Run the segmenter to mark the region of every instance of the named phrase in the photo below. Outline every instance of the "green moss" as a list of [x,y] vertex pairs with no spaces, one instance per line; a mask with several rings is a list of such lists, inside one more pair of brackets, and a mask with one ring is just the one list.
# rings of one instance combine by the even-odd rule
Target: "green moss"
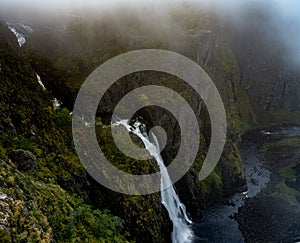
[[[9,224],[9,231],[0,230],[0,238],[9,243],[9,238],[15,242],[127,242],[126,238],[129,234],[124,229],[123,221],[102,208],[102,205],[97,205],[100,209],[92,207],[86,197],[90,189],[85,171],[75,153],[72,142],[71,125],[71,118],[67,108],[54,110],[52,104],[52,96],[48,91],[44,91],[38,83],[34,72],[29,64],[29,60],[15,43],[15,38],[6,27],[0,24],[0,33],[2,37],[0,41],[1,84],[0,101],[0,127],[1,131],[0,142],[0,192],[5,193],[9,199],[1,210],[4,213],[8,206]],[[17,149],[28,150],[37,157],[38,163],[33,170],[21,173],[7,156],[9,152]]]
[[214,170],[206,179],[200,182],[201,188],[202,188],[204,192],[209,193],[214,190],[218,190],[219,191],[221,190],[223,185],[222,180],[222,178],[220,174],[217,170]]
[[6,149],[4,149],[1,145],[0,143],[0,159],[4,160],[7,159],[7,158],[6,151],[7,153]]
[[300,121],[300,114],[295,112],[292,112],[282,108],[278,108],[278,109],[272,111],[271,113],[274,117],[274,121],[278,123],[299,123]]
[[[58,185],[36,181],[33,177],[19,173],[15,173],[15,169],[13,164],[2,161],[2,165],[1,179],[7,183],[6,188],[0,187],[0,191],[4,192],[11,198],[16,198],[10,204],[11,215],[9,221],[11,230],[9,236],[18,242],[23,240],[37,242],[45,241],[50,243],[50,237],[58,241],[69,242],[127,242],[123,234],[123,221],[106,211],[95,210],[90,206],[83,203],[83,200],[75,195],[71,195],[59,187]],[[13,180],[8,183],[11,174],[15,175]]]
[[0,242],[2,243],[6,243],[11,242],[11,238],[9,232],[6,230],[2,228],[0,228]]
[[281,182],[277,184],[276,189],[278,190],[277,193],[274,194],[277,195],[283,199],[287,201],[293,205],[299,205],[299,204],[296,198],[300,196],[300,193],[296,190],[293,188],[287,186],[283,180]]
[[237,173],[242,179],[246,177],[245,176],[244,170],[242,165],[242,161],[239,155],[237,156],[232,153],[230,153],[227,157],[233,166],[233,171],[237,172]]
[[300,210],[300,208],[299,201],[296,199],[300,197],[300,192],[295,187],[291,186],[286,183],[288,181],[291,183],[295,183],[298,178],[297,177],[296,171],[294,169],[294,165],[290,165],[280,170],[280,175],[281,179],[277,185],[276,184],[274,195],[276,195],[287,201],[292,205],[295,206],[295,210]]
[[252,109],[252,106],[248,95],[243,89],[239,89],[236,95],[238,99],[238,105],[242,122],[242,133],[244,133],[251,129],[251,127],[252,127],[257,124],[256,117]]
[[291,147],[300,147],[300,138],[296,137],[294,138],[286,138],[279,141],[271,144],[272,147],[280,147],[284,146]]
[[281,170],[280,173],[280,174],[284,177],[282,178],[291,179],[295,181],[296,179],[296,173],[292,166],[288,166],[290,167],[287,167]]
[[[126,171],[127,173],[138,174],[143,174],[156,172],[159,170],[157,164],[153,159],[151,160],[141,161],[130,158],[126,156],[117,148],[113,139],[111,135],[111,131],[110,127],[100,127],[98,126],[96,130],[100,146],[107,159],[115,166],[122,170]],[[132,148],[124,138],[126,133],[127,135],[127,130],[124,128],[119,131],[115,136],[115,137],[122,146],[125,151],[128,150],[129,154]],[[133,141],[135,142],[136,146],[140,147],[144,147],[141,142],[136,136],[132,136]]]

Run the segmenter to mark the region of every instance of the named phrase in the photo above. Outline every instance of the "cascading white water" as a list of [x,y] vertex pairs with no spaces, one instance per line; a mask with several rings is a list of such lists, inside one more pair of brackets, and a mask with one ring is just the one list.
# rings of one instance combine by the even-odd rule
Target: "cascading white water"
[[19,46],[22,47],[26,42],[26,40],[24,35],[18,32],[17,31],[14,27],[13,28],[9,22],[7,22],[7,25],[11,32],[14,32],[12,33],[16,36]]
[[[187,215],[185,205],[181,203],[181,202],[173,186],[172,186],[164,190],[161,190],[161,199],[162,203],[167,210],[170,218],[173,223],[173,231],[171,235],[173,243],[187,243],[192,242],[193,236],[193,232],[189,226],[192,222]],[[113,125],[122,125],[126,127],[128,131],[133,133],[139,137],[143,142],[146,148],[149,152],[155,159],[160,169],[161,177],[161,188],[164,188],[164,185],[172,185],[171,180],[166,167],[160,153],[159,145],[156,137],[153,133],[152,135],[154,139],[154,143],[151,143],[148,136],[146,132],[145,125],[140,123],[141,122],[136,122],[133,126],[129,125],[128,120],[120,120]]]

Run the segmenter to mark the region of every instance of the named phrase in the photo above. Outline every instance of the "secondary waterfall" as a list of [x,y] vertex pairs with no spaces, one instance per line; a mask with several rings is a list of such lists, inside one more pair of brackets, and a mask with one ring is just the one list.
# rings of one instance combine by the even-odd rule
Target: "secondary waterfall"
[[[170,218],[173,223],[173,231],[171,235],[172,241],[174,243],[187,243],[192,242],[193,238],[193,232],[189,226],[192,222],[187,215],[185,205],[181,203],[181,202],[173,186],[161,191],[161,201],[164,206],[167,210]],[[126,127],[128,131],[133,133],[139,137],[144,143],[145,147],[149,152],[155,159],[160,169],[161,175],[161,188],[168,184],[170,185],[171,180],[166,167],[160,153],[159,145],[156,137],[153,133],[152,135],[154,139],[154,143],[151,142],[146,132],[145,125],[137,121],[133,126],[129,125],[129,120],[120,120],[113,125],[122,125]]]

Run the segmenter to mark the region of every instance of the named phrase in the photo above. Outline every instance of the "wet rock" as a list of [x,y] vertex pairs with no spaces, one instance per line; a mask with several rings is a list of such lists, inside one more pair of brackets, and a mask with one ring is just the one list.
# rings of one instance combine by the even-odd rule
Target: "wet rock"
[[11,201],[12,201],[11,199],[7,197],[7,195],[1,192],[0,193],[0,229],[4,229],[9,228],[10,225],[9,220],[11,212],[10,205]]
[[293,187],[295,183],[295,182],[292,178],[288,178],[285,180],[285,184],[289,187]]
[[226,200],[222,203],[227,206],[233,206],[233,207],[237,205],[231,200],[229,199]]
[[7,199],[7,195],[1,192],[0,193],[0,200],[4,200]]
[[16,164],[19,170],[23,171],[27,171],[33,169],[37,164],[37,160],[34,154],[33,155],[30,151],[19,149],[20,150],[15,150],[10,153],[9,156],[12,161]]
[[0,134],[5,134],[5,131],[4,133],[5,129],[4,127],[1,123],[0,125]]
[[254,185],[258,186],[259,185],[259,181],[257,179],[251,178],[250,182]]
[[17,131],[15,126],[11,121],[9,124],[9,129],[12,133],[12,134],[16,135],[17,133]]

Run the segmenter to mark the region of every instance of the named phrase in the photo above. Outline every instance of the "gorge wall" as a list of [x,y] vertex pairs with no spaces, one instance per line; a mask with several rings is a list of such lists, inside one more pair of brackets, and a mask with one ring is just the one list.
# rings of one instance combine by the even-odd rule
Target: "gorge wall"
[[[233,20],[229,18],[228,22],[224,26],[224,33],[237,59],[241,76],[240,81],[241,87],[245,89],[250,96],[267,111],[273,111],[282,108],[286,109],[290,111],[299,112],[299,79],[300,81],[299,65],[292,54],[290,49],[285,45],[278,33],[281,27],[278,27],[279,24],[274,21],[274,16],[269,13],[273,10],[271,5],[270,9],[265,9],[255,5],[247,10],[238,21]],[[290,37],[286,36],[287,40]]]
[[[34,32],[26,37],[27,43],[20,49],[14,35],[8,30],[5,22],[0,24],[1,41],[0,46],[1,103],[0,126],[1,139],[0,144],[1,160],[7,170],[1,174],[2,182],[0,190],[13,199],[5,204],[23,203],[27,206],[31,219],[40,225],[43,218],[47,221],[46,225],[41,226],[47,234],[39,237],[60,240],[87,237],[114,240],[132,239],[140,242],[147,238],[154,242],[169,242],[171,227],[167,214],[160,201],[159,193],[147,196],[133,196],[121,195],[104,188],[87,175],[75,154],[72,142],[70,112],[80,86],[91,72],[103,62],[126,51],[145,48],[167,49],[178,52],[197,62],[209,75],[215,83],[223,99],[226,111],[228,126],[226,145],[219,164],[210,176],[202,182],[197,179],[209,145],[210,137],[210,120],[202,100],[191,88],[183,85],[181,80],[173,76],[155,72],[143,72],[130,75],[117,82],[107,93],[99,109],[100,124],[97,128],[99,143],[115,166],[131,173],[152,173],[158,169],[153,161],[142,163],[126,158],[118,152],[109,133],[110,129],[103,125],[109,121],[114,106],[128,91],[148,83],[163,85],[173,88],[187,100],[193,109],[200,124],[201,142],[197,158],[192,168],[175,186],[182,201],[193,218],[201,217],[201,211],[214,202],[219,201],[224,197],[245,189],[245,177],[238,147],[242,133],[256,125],[261,116],[277,109],[287,109],[287,113],[300,111],[294,101],[299,98],[297,94],[297,73],[290,70],[283,58],[276,58],[279,50],[269,49],[263,34],[257,39],[257,30],[254,23],[248,22],[247,30],[248,36],[241,34],[236,26],[223,24],[213,13],[204,16],[189,9],[174,13],[175,26],[171,27],[160,35],[155,31],[146,31],[154,26],[139,25],[138,19],[131,19],[127,34],[116,32],[109,22],[89,23],[75,17],[64,25],[56,24],[32,24]],[[157,125],[164,127],[168,135],[168,141],[162,155],[168,165],[176,155],[176,150],[179,145],[180,129],[174,117],[164,110],[147,108],[140,111],[136,116],[142,116],[148,128]],[[19,161],[14,161],[11,152],[22,149],[30,152],[37,158],[37,166],[27,171],[22,171]],[[29,232],[39,232],[21,219],[17,231],[3,231],[8,238],[22,233],[25,239],[36,239]],[[98,229],[92,229],[87,219],[89,217],[99,223],[110,221],[100,231],[103,235],[88,235]],[[9,225],[3,229],[16,228],[17,222],[11,219],[27,217],[25,213],[13,211]],[[51,100],[56,97],[63,102],[63,108],[54,109]],[[31,190],[24,192],[26,198],[12,188],[30,186]],[[37,82],[35,72],[39,74],[47,90],[43,91]],[[22,178],[9,184],[4,182],[7,176],[16,176]],[[45,198],[38,188],[40,184],[45,191],[51,191],[50,198]],[[80,218],[82,223],[78,227],[73,223]],[[53,201],[52,207],[47,206],[48,199]],[[260,104],[264,109],[256,111]],[[35,211],[29,209],[33,203]],[[134,136],[135,143],[140,143]]]

